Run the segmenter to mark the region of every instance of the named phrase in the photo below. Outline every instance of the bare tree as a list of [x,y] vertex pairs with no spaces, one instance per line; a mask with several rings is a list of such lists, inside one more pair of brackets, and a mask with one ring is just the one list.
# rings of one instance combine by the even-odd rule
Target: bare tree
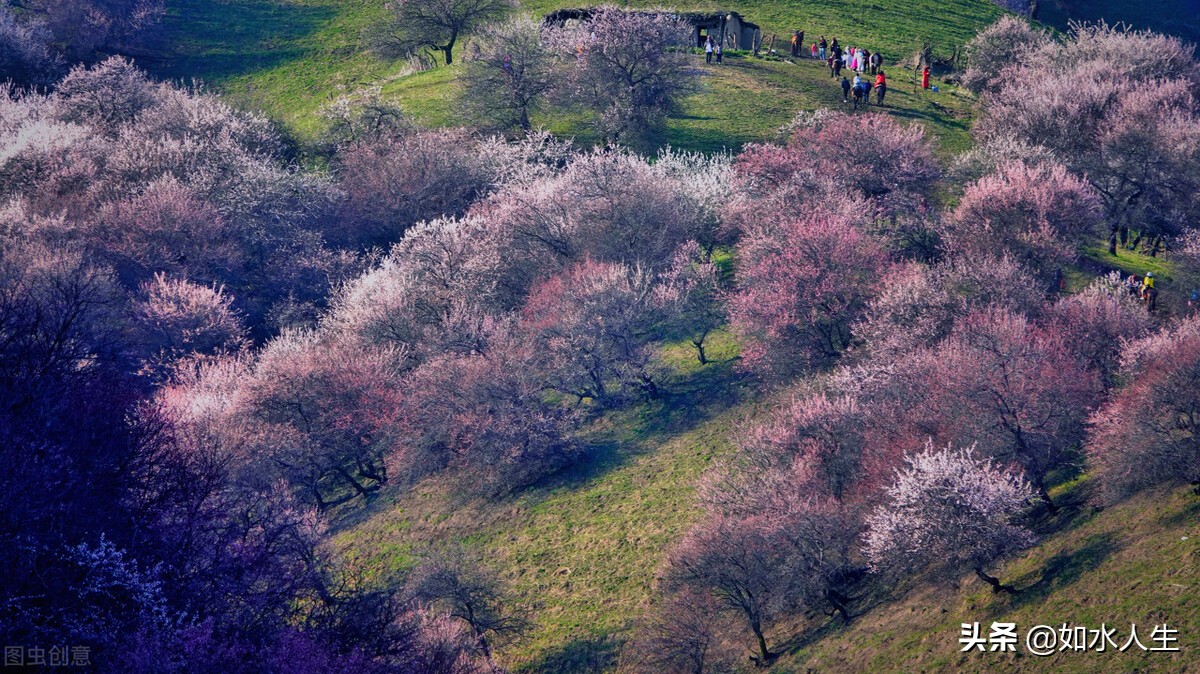
[[638,139],[661,126],[667,114],[677,106],[680,97],[693,86],[698,73],[686,65],[682,51],[675,49],[688,45],[690,27],[683,21],[667,13],[629,12],[612,7],[602,7],[585,22],[549,31],[547,37],[561,57],[572,62],[572,70],[561,92],[572,101],[586,101],[600,111],[599,128],[608,140],[626,142]]
[[779,654],[769,650],[765,632],[767,621],[777,616],[784,607],[788,592],[786,556],[779,546],[769,540],[763,527],[752,521],[741,521],[718,515],[712,522],[691,532],[681,544],[672,560],[671,577],[673,582],[711,592],[725,609],[741,615],[755,638],[758,662],[771,663]]
[[491,641],[518,636],[527,629],[527,622],[522,618],[507,611],[504,605],[507,600],[504,588],[498,579],[488,572],[480,559],[474,558],[459,546],[432,552],[414,571],[408,582],[408,592],[414,599],[466,624],[481,654],[490,662],[492,658]]
[[409,55],[421,49],[441,51],[447,66],[453,63],[453,48],[463,35],[478,26],[501,18],[512,6],[508,0],[394,0],[387,5],[391,15],[384,25],[371,36],[375,48],[386,56]]
[[724,671],[722,665],[727,665],[714,650],[720,638],[722,623],[716,598],[708,592],[687,588],[671,594],[655,607],[630,650],[632,660],[628,670],[647,673],[674,672],[696,674],[714,671]]
[[479,53],[466,62],[462,78],[463,107],[468,116],[485,125],[500,129],[507,129],[515,126],[527,131],[532,128],[530,116],[553,85],[553,56],[542,47],[539,26],[529,18],[515,18],[504,24],[487,28],[479,37]]

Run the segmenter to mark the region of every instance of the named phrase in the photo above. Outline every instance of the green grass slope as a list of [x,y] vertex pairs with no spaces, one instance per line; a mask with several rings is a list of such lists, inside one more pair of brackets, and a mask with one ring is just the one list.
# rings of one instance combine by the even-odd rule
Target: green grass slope
[[[423,122],[434,125],[455,125],[453,68],[406,75],[403,62],[384,62],[364,48],[362,33],[385,15],[381,0],[169,0],[160,49],[141,58],[142,64],[159,76],[187,81],[200,80],[242,105],[261,109],[303,137],[311,137],[321,129],[318,109],[341,95],[377,85]],[[821,34],[875,50],[882,49],[891,61],[907,57],[926,41],[947,54],[1000,14],[988,0],[913,0],[866,5],[848,0],[789,2],[774,0],[760,3],[685,2],[674,5],[684,10],[731,9],[762,25],[765,36],[778,35],[777,46],[783,52],[792,28],[804,28],[810,38]],[[687,101],[683,113],[672,121],[663,141],[680,147],[710,150],[768,138],[798,109],[836,103],[836,91],[816,63],[804,62],[800,67],[787,63],[730,58],[731,67],[709,74],[700,93]],[[926,105],[904,100],[899,76],[893,87],[894,105],[905,107],[908,115],[942,127],[936,133],[959,137],[951,145],[964,143],[966,125],[961,123],[967,107],[951,99]],[[552,118],[536,120],[545,127],[589,140],[586,124]],[[566,0],[524,2],[520,11],[537,16],[559,7],[587,4]],[[662,3],[634,2],[633,6],[656,6]]]
[[[768,408],[747,389],[731,360],[737,349],[725,333],[718,334],[711,352],[724,362],[698,366],[689,345],[664,346],[657,363],[667,397],[597,419],[586,436],[592,459],[568,473],[506,501],[463,501],[450,482],[433,482],[409,493],[388,492],[369,508],[347,517],[333,538],[334,545],[385,579],[399,579],[429,544],[451,541],[473,548],[513,587],[516,609],[533,619],[527,638],[499,649],[502,663],[518,672],[611,672],[639,616],[656,595],[655,582],[669,548],[697,518],[696,488],[704,473],[728,453],[739,428]],[[1087,477],[1055,488],[1055,499],[1067,505],[1058,516],[1034,521],[1040,543],[994,571],[1021,591],[1018,596],[996,595],[972,576],[955,579],[916,578],[893,586],[885,579],[860,588],[855,620],[847,627],[818,613],[773,625],[767,636],[784,653],[772,672],[1188,672],[1200,659],[1194,636],[1200,627],[1200,603],[1194,600],[1200,573],[1200,499],[1188,489],[1155,490],[1101,511],[1087,504]],[[1180,630],[1182,653],[1066,653],[1043,659],[1025,654],[961,654],[958,639],[961,622],[1014,622],[1025,630],[1037,624],[1119,627],[1127,637],[1130,623],[1136,623],[1147,647],[1154,624],[1166,623]],[[753,642],[735,628],[724,637],[735,651]]]
[[[1000,569],[1000,577],[1020,590],[1018,595],[995,595],[972,576],[963,578],[957,590],[948,583],[934,586],[924,584],[896,591],[895,597],[864,614],[847,628],[823,631],[824,639],[793,649],[774,667],[777,672],[1191,672],[1200,666],[1200,651],[1196,639],[1200,624],[1200,602],[1195,601],[1200,575],[1200,498],[1188,489],[1150,491],[1102,511],[1075,509],[1056,522],[1045,523],[1042,543]],[[1136,645],[1126,652],[1060,652],[1044,658],[1026,652],[1024,634],[1035,625],[1060,626],[1064,623],[1096,629],[1103,624],[1118,629],[1117,644],[1124,645],[1136,623],[1140,641],[1149,648],[1159,645],[1149,638],[1154,626],[1162,623],[1178,630],[1180,652],[1142,652]],[[1016,623],[1021,640],[1016,653],[962,653],[959,641],[961,624],[979,622],[985,635],[993,621]]]
[[509,501],[464,501],[456,497],[453,483],[431,483],[411,493],[386,495],[334,536],[335,544],[387,579],[410,568],[422,548],[438,541],[452,541],[478,549],[512,586],[518,606],[534,623],[527,639],[501,651],[502,660],[522,671],[555,672],[609,671],[613,667],[623,638],[649,596],[666,548],[687,530],[697,514],[694,488],[701,474],[729,449],[731,431],[757,411],[730,359],[737,352],[727,333],[717,333],[708,349],[711,358],[724,361],[700,367],[689,344],[664,347],[657,365],[670,391],[663,399],[596,420],[586,437],[591,460]]
[[[840,87],[824,65],[813,60],[786,61],[758,59],[748,56],[727,58],[723,66],[704,66],[701,55],[696,55],[695,66],[701,73],[698,91],[684,99],[681,112],[669,118],[665,131],[653,142],[679,148],[704,151],[738,148],[748,142],[770,140],[799,111],[824,107],[850,109],[842,101]],[[921,121],[944,155],[968,148],[973,98],[955,87],[941,84],[939,93],[921,90],[913,72],[891,68],[885,111],[906,121]],[[402,77],[383,86],[383,95],[394,100],[421,123],[435,127],[455,124],[453,76],[457,65]],[[594,130],[584,119],[536,115],[533,122],[559,134],[571,136],[581,143],[595,142]]]

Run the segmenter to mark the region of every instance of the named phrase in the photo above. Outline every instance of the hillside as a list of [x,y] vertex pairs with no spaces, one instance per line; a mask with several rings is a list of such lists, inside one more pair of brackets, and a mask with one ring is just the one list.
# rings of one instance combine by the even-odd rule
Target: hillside
[[[421,122],[433,125],[454,125],[453,67],[406,75],[404,63],[385,63],[362,48],[362,32],[384,14],[379,0],[169,0],[162,44],[169,45],[140,61],[158,76],[206,83],[240,104],[264,110],[303,137],[310,137],[321,129],[318,109],[339,96],[377,85]],[[940,3],[922,0],[865,10],[855,2],[839,0],[825,3],[688,3],[677,6],[684,10],[731,9],[760,24],[767,40],[775,33],[782,48],[794,26],[806,29],[806,39],[821,34],[885,52],[890,62],[909,57],[922,43],[930,42],[938,53],[947,55],[1000,14],[988,0],[958,0]],[[728,68],[711,70],[701,91],[686,102],[684,112],[670,122],[665,143],[691,149],[713,150],[768,138],[799,109],[838,104],[839,96],[818,64],[730,58]],[[927,122],[950,150],[963,148],[969,124],[968,106],[944,86],[942,96],[922,100],[913,95],[912,75],[892,75],[895,114]],[[559,119],[539,119],[534,122],[589,141],[586,126]],[[536,16],[573,3],[564,2],[527,2],[520,9]]]
[[[1195,581],[1200,575],[1200,502],[1189,489],[1151,491],[1107,509],[1073,508],[1062,517],[1042,522],[1042,543],[998,571],[1000,576],[1020,590],[1018,596],[994,595],[973,576],[932,586],[900,586],[848,628],[834,630],[817,628],[820,640],[797,644],[778,666],[782,672],[905,672],[928,671],[983,672],[1072,672],[1123,671],[1186,672],[1195,664],[1195,654],[1139,651],[1064,653],[1042,658],[1024,652],[1024,632],[1036,625],[1100,627],[1102,623],[1118,628],[1117,644],[1123,644],[1130,634],[1130,622],[1137,625],[1139,638],[1148,648],[1156,645],[1147,638],[1154,625],[1165,624],[1180,629],[1181,640],[1200,623],[1200,608],[1194,600]],[[986,629],[993,622],[1016,622],[1023,641],[1017,654],[962,653],[959,641],[961,624],[978,622]],[[1062,491],[1069,499],[1086,493],[1086,482]]]
[[[412,567],[423,549],[437,541],[455,541],[479,552],[512,588],[517,608],[533,621],[528,638],[498,648],[500,662],[519,672],[588,672],[617,670],[622,646],[653,598],[667,548],[694,524],[699,512],[694,493],[702,475],[729,452],[740,426],[758,417],[771,401],[752,389],[736,362],[739,347],[723,332],[709,351],[716,362],[699,366],[686,343],[657,345],[655,369],[669,393],[662,399],[594,417],[586,426],[587,462],[504,501],[463,500],[452,481],[429,480],[411,493],[386,488],[363,510],[347,509],[333,531],[333,543],[378,580],[395,580]],[[1002,621],[1031,624],[1168,623],[1185,631],[1200,624],[1200,608],[1191,598],[1200,555],[1196,527],[1200,506],[1186,490],[1152,492],[1100,512],[1084,505],[1090,482],[1086,479],[1058,487],[1058,495],[1077,503],[1060,517],[1035,522],[1040,543],[996,572],[1023,591],[1015,597],[993,596],[972,578],[942,585],[861,586],[856,620],[846,628],[818,614],[778,627],[771,636],[786,649],[774,672],[816,672],[1189,670],[1181,655],[1070,654],[1047,658],[960,655],[956,646],[960,623]],[[240,105],[262,109],[305,141],[321,132],[319,109],[339,96],[376,85],[423,125],[454,126],[456,65],[410,74],[401,63],[385,63],[362,49],[361,35],[384,11],[372,0],[170,0],[165,43],[171,47],[142,61],[159,76],[202,80]],[[700,91],[688,97],[657,142],[685,149],[716,151],[768,139],[799,110],[841,106],[840,96],[821,63],[731,56],[723,67],[704,68]],[[737,10],[783,42],[793,26],[887,53],[894,62],[927,42],[946,55],[999,15],[987,0],[918,1],[866,7],[850,0],[824,2],[692,3],[678,8]],[[925,125],[943,158],[969,147],[974,97],[942,82],[940,93],[920,92],[911,73],[893,70],[886,114]],[[1170,264],[1125,251],[1115,261],[1098,245],[1086,251],[1094,266],[1075,270],[1069,285],[1078,289],[1105,267],[1140,274],[1151,268],[1163,279],[1164,305],[1178,308],[1183,285]],[[591,128],[577,120],[545,116],[534,123],[587,144],[594,140]],[[525,2],[522,11],[535,15],[575,3]],[[1063,2],[1042,18],[1060,25],[1074,9]],[[1087,18],[1109,16],[1099,8]]]
[[[512,587],[519,610],[533,621],[525,639],[501,650],[502,661],[516,672],[603,672],[618,669],[621,649],[655,592],[666,549],[697,520],[695,488],[701,475],[728,454],[740,428],[759,417],[773,402],[752,395],[734,366],[735,346],[721,335],[711,365],[698,366],[687,344],[667,345],[660,350],[656,368],[672,392],[666,399],[597,418],[588,434],[591,461],[505,502],[460,499],[453,483],[428,484],[410,494],[386,493],[364,511],[352,512],[334,535],[335,545],[378,578],[395,578],[412,567],[418,554],[436,541],[455,541],[479,552]],[[1021,591],[1018,596],[994,595],[972,576],[930,585],[927,578],[891,586],[885,580],[860,586],[855,619],[849,627],[818,613],[780,625],[769,635],[784,653],[771,672],[997,672],[1190,671],[1184,655],[1168,653],[1117,654],[1073,653],[1047,658],[959,654],[958,639],[962,622],[1015,622],[1024,629],[1037,624],[1127,627],[1133,621],[1141,628],[1166,623],[1186,634],[1200,623],[1200,606],[1191,599],[1200,569],[1200,502],[1190,489],[1156,490],[1104,510],[1088,506],[1089,484],[1087,477],[1055,488],[1055,497],[1068,505],[1058,516],[1034,515],[1033,526],[1040,539],[1036,546],[994,571]],[[723,647],[748,655],[750,639],[743,626],[733,625]]]

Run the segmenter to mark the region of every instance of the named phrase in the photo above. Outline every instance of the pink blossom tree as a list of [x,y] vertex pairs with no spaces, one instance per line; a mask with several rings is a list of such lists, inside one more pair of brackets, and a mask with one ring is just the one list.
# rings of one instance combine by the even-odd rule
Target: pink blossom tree
[[513,242],[515,256],[530,266],[543,268],[542,276],[584,259],[638,265],[655,272],[669,265],[677,248],[694,235],[703,236],[697,229],[714,209],[681,180],[649,165],[644,158],[622,151],[607,152],[593,151],[574,156],[567,167],[555,176],[516,185],[471,210],[473,214],[485,218]]
[[788,219],[776,226],[762,225],[748,231],[738,246],[739,271],[737,288],[729,297],[731,325],[743,342],[743,357],[754,370],[783,377],[826,363],[852,344],[851,324],[861,315],[888,265],[880,245],[845,218],[816,213],[807,217]]
[[1121,357],[1127,342],[1143,338],[1151,332],[1153,323],[1145,308],[1121,281],[1121,273],[1115,272],[1109,276],[1098,280],[1080,292],[1059,300],[1050,310],[1049,319],[1064,335],[1066,344],[1085,367],[1098,373],[1106,389],[1114,384]]
[[240,313],[233,306],[233,298],[225,294],[223,287],[202,286],[180,279],[169,279],[160,273],[150,282],[143,285],[140,298],[132,305],[132,318],[146,348],[145,361],[147,369],[160,371],[178,359],[189,355],[212,356],[236,353],[248,346],[248,334]]
[[932,347],[949,335],[956,321],[978,309],[995,308],[1026,315],[1039,315],[1045,302],[1043,290],[1029,282],[1030,272],[1010,257],[967,259],[953,256],[931,267],[916,263],[895,267],[882,282],[880,291],[871,301],[863,319],[854,328],[855,334],[863,339],[872,355],[884,358],[897,358],[921,348]]
[[611,6],[602,6],[576,25],[566,25],[547,30],[547,42],[568,65],[568,73],[559,97],[585,102],[598,112],[597,127],[607,140],[626,143],[643,141],[647,133],[657,130],[678,104],[680,96],[690,89],[697,74],[693,69],[684,66],[682,53],[676,49],[690,44],[691,27],[682,20],[666,12],[627,11]]
[[782,470],[789,473],[789,481],[805,483],[803,489],[840,501],[848,500],[854,484],[861,478],[867,416],[850,397],[832,397],[820,393],[796,396],[775,411],[763,422],[743,431],[739,446],[742,453],[760,470]]
[[1039,56],[1043,48],[1051,44],[1051,38],[1047,31],[1037,29],[1028,22],[1010,15],[1005,15],[979,33],[964,46],[969,65],[963,75],[963,85],[977,94],[994,89],[1002,84],[1001,77],[1006,68],[1012,68],[1032,61]]
[[1200,74],[1192,49],[1177,38],[1101,25],[1077,26],[1065,44],[1045,47],[1028,64],[1013,70],[985,101],[985,114],[974,130],[983,141],[1013,138],[1049,149],[1058,161],[1088,180],[1101,196],[1104,218],[1110,229],[1109,248],[1114,255],[1118,241],[1124,244],[1130,227],[1151,235],[1152,251],[1161,243],[1157,237],[1176,233],[1180,223],[1193,220],[1200,205],[1197,188],[1196,123],[1197,108],[1193,93]]
[[342,227],[335,232],[345,243],[356,245],[374,245],[390,243],[400,239],[408,228],[423,220],[462,215],[474,200],[488,190],[488,177],[482,166],[472,136],[461,130],[409,130],[352,142],[339,149],[334,166],[341,188],[347,193],[342,205]]
[[1023,317],[1002,311],[990,310],[969,315],[940,346],[930,353],[918,376],[925,400],[914,417],[924,419],[925,431],[940,441],[975,444],[983,455],[1019,465],[1041,499],[1053,510],[1047,480],[1051,472],[1072,462],[1081,443],[1087,414],[1097,404],[1100,390],[1097,374],[1080,363],[1066,346],[1063,333],[1053,327],[1038,327]]
[[1200,327],[1200,321],[1190,318],[1159,333],[1131,344],[1120,373],[1125,385],[1091,418],[1092,428],[1088,456],[1109,499],[1115,499],[1143,488],[1162,483],[1200,482]]
[[548,387],[565,394],[591,399],[602,405],[611,404],[615,396],[635,386],[651,396],[657,394],[657,388],[647,370],[649,330],[661,317],[652,302],[652,279],[645,271],[620,264],[586,260],[534,287],[522,312],[522,325],[541,350]]
[[577,420],[569,409],[544,399],[548,386],[542,366],[543,346],[507,324],[490,336],[482,353],[440,356],[417,368],[402,385],[408,402],[403,406],[405,437],[390,459],[396,471],[411,479],[448,467],[456,471],[463,490],[488,497],[514,492],[561,468],[577,457],[579,448],[571,435]]
[[395,352],[387,349],[369,349],[350,344],[322,343],[315,333],[286,332],[265,347],[236,398],[240,413],[258,425],[256,441],[291,483],[304,491],[321,510],[335,503],[370,494],[388,481],[386,456],[396,438],[399,388],[399,371]]
[[1078,248],[1098,235],[1101,215],[1100,199],[1087,183],[1071,174],[1061,165],[1029,165],[1022,163],[1009,163],[1000,165],[995,172],[968,186],[943,233],[947,247],[970,260],[1002,252],[1013,255],[1029,269],[1049,277],[1076,258]]
[[905,468],[897,471],[895,483],[886,491],[886,500],[868,518],[863,550],[874,571],[884,572],[900,569],[915,571],[933,565],[943,572],[955,575],[970,569],[996,592],[1004,591],[1015,593],[1015,589],[987,573],[986,569],[1000,558],[1031,545],[1034,539],[1032,532],[1012,522],[1033,494],[1021,478],[996,466],[990,461],[975,458],[971,450],[948,447],[939,450],[928,444],[924,451],[909,457]]
[[749,180],[752,191],[768,195],[774,193],[791,194],[781,212],[790,217],[806,215],[803,195],[813,193],[812,187],[830,181],[833,186],[819,191],[828,193],[846,191],[867,201],[864,214],[870,219],[881,217],[891,218],[921,210],[941,174],[921,125],[902,125],[889,116],[831,114],[816,118],[796,128],[784,146],[751,144],[737,158],[735,166]]

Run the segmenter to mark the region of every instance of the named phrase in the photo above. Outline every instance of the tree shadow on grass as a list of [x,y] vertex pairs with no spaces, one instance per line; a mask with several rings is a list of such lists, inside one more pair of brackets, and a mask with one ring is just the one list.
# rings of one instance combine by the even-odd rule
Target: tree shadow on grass
[[270,0],[241,0],[235,3],[212,0],[171,0],[160,31],[161,36],[146,53],[137,55],[138,63],[157,76],[167,78],[195,78],[210,82],[218,82],[260,70],[275,67],[301,57],[310,50],[303,42],[338,14],[333,5],[318,5]]
[[616,667],[623,642],[612,636],[588,638],[577,638],[544,653],[535,661],[519,668],[520,672],[554,672],[558,674],[586,674],[611,671]]
[[656,398],[609,413],[612,417],[600,416],[594,422],[598,424],[610,424],[612,429],[587,434],[581,442],[579,458],[564,468],[544,478],[516,495],[536,502],[562,489],[573,489],[597,480],[671,438],[690,431],[739,403],[743,397],[743,384],[747,376],[736,368],[736,361],[710,363],[674,380],[663,384]]
[[1021,606],[1042,601],[1050,595],[1080,580],[1084,575],[1098,567],[1121,547],[1110,533],[1089,537],[1080,547],[1061,551],[1047,560],[1042,567],[1039,579],[1031,585],[1023,586],[1020,582],[1016,583],[1020,593],[1013,598],[1011,606]]
[[1176,527],[1189,524],[1193,525],[1200,521],[1200,497],[1194,493],[1190,487],[1186,493],[1192,499],[1191,503],[1178,512],[1163,516],[1159,519],[1159,523],[1164,527]]

